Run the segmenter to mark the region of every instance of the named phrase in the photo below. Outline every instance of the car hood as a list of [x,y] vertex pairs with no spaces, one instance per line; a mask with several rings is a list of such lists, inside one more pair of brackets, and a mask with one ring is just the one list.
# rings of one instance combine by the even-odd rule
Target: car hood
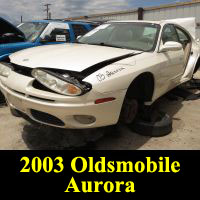
[[19,30],[19,29],[9,22],[4,19],[0,17],[0,36],[6,33],[13,33],[17,35],[22,35],[20,36],[24,37],[24,33]]
[[[64,44],[60,45],[50,45],[39,47],[31,48],[26,50],[20,51],[10,56],[11,63],[32,68],[52,68],[61,69],[80,72],[86,69],[99,63],[104,62],[111,59],[114,59],[113,62],[118,62],[123,63],[123,62],[127,55],[134,53],[140,53],[137,51],[109,47],[93,45],[79,44]],[[116,57],[116,61],[115,60]]]

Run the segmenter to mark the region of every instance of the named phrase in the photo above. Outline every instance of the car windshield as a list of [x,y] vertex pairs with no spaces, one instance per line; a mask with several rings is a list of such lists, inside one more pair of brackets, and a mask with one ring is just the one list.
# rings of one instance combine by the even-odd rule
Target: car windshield
[[112,47],[130,49],[134,50],[147,51],[153,51],[155,48],[159,31],[160,29],[160,25],[156,24],[148,23],[141,23],[131,22],[123,23],[113,23],[115,22],[111,23],[104,24],[91,31],[79,39],[78,42],[81,43],[93,45],[97,45],[108,46]]
[[36,40],[40,35],[46,27],[48,25],[47,23],[33,22],[25,22],[27,23],[23,23],[18,26],[19,29],[25,34],[26,40],[32,42]]

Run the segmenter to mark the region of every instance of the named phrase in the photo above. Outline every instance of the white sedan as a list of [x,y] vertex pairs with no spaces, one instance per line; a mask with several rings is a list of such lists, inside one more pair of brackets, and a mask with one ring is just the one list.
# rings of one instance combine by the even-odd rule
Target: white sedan
[[108,22],[98,27],[79,39],[77,44],[72,44],[52,45],[32,48],[18,52],[10,56],[10,64],[0,63],[0,88],[6,98],[10,108],[19,114],[40,123],[56,127],[78,129],[101,127],[115,124],[120,120],[128,124],[133,122],[138,111],[139,105],[150,105],[168,91],[183,83],[192,79],[194,73],[199,68],[200,62],[200,49],[198,44],[195,40],[195,19],[176,19],[178,20],[161,21],[157,22],[147,21],[116,21]]

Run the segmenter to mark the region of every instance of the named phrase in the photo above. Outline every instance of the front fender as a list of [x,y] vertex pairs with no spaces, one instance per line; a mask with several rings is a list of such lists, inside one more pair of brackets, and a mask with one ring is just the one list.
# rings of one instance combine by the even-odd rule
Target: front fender
[[141,72],[139,70],[135,70],[134,68],[135,66],[123,64],[113,64],[95,72],[89,76],[84,79],[84,81],[89,83],[92,84],[92,89],[99,93],[105,93],[122,90],[126,90],[134,78],[138,76]]

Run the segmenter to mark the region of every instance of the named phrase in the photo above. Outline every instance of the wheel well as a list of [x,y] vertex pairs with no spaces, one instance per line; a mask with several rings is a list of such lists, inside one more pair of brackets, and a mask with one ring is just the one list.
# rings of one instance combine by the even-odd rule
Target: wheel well
[[200,66],[200,57],[199,57],[195,67],[193,75],[194,74],[195,74],[199,68]]
[[154,79],[153,74],[149,72],[144,72],[146,73],[143,73],[138,76],[133,80],[128,89],[126,95],[127,98],[135,98],[140,101],[143,102],[147,101],[151,101],[153,96],[154,88]]

